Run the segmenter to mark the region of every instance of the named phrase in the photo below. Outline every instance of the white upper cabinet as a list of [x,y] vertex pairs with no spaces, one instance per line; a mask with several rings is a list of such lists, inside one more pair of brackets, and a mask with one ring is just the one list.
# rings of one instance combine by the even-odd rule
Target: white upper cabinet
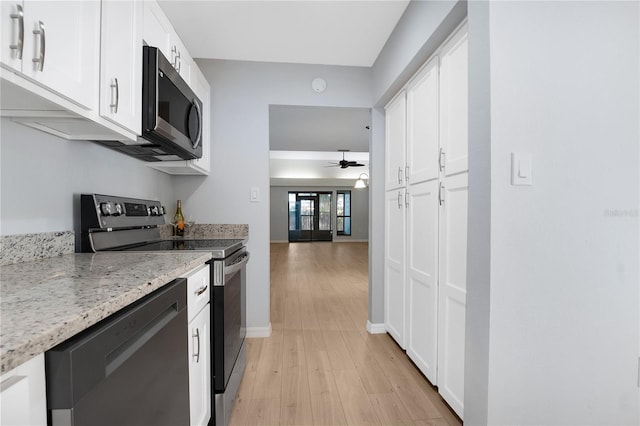
[[131,0],[127,1],[102,1],[101,59],[100,88],[100,115],[136,134],[141,134],[142,60],[142,39],[143,5],[142,0]]
[[159,48],[163,54],[185,81],[189,85],[191,82],[191,69],[194,64],[192,58],[158,3],[154,0],[144,0],[144,39],[147,45]]
[[463,172],[468,170],[468,62],[468,38],[465,24],[442,48],[440,71],[441,125],[440,142],[444,159],[444,172],[446,176]]
[[71,2],[32,1],[27,0],[20,2],[2,1],[2,65],[18,72],[30,79],[87,109],[96,109],[98,96],[98,82],[100,13],[100,2],[95,1]]
[[410,184],[414,184],[438,178],[439,172],[438,156],[439,144],[439,93],[438,70],[438,57],[434,56],[427,62],[422,70],[412,79],[407,88],[407,178]]
[[385,180],[386,178],[385,189],[387,191],[405,186],[405,170],[406,164],[405,160],[406,140],[406,94],[402,90],[385,108]]
[[144,0],[143,39],[148,46],[157,47],[171,63],[170,36],[174,31],[169,21],[157,2],[154,0]]

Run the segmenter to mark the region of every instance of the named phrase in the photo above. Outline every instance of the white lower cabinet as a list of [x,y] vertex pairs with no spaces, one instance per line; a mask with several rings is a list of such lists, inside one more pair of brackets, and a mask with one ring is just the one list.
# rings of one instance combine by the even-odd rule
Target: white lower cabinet
[[385,328],[403,349],[405,348],[406,312],[405,268],[406,236],[406,219],[404,201],[404,189],[387,191],[385,202],[385,266],[384,270],[385,290]]
[[438,180],[432,180],[411,186],[408,191],[407,217],[408,221],[407,279],[408,289],[408,327],[407,354],[421,370],[432,383],[437,383],[437,371],[438,299],[438,216],[439,212],[438,191]]
[[466,275],[468,171],[467,153],[468,149],[467,123],[468,118],[467,79],[468,72],[466,23],[450,37],[386,107],[385,150],[386,189],[385,228],[385,328],[407,354],[459,416],[463,417],[466,292]]
[[44,354],[40,354],[10,371],[3,374],[0,378],[0,424],[16,426],[43,426],[47,424]]
[[190,419],[191,426],[206,426],[211,418],[211,356],[210,347],[211,343],[210,316],[210,284],[209,265],[205,265],[187,274],[187,304],[189,323],[189,385]]
[[464,390],[465,318],[466,308],[466,267],[468,192],[468,172],[443,179],[441,192],[442,204],[440,219],[439,261],[440,267],[439,291],[438,358],[438,382],[439,393],[462,418]]

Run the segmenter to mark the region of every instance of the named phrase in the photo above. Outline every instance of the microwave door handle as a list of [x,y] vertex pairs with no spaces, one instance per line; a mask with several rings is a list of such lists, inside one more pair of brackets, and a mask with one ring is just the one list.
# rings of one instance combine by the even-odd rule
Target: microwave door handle
[[242,261],[239,262],[224,268],[224,272],[225,276],[228,275],[232,274],[238,271],[244,267],[248,261],[250,256],[249,252],[248,253],[247,251],[243,257]]
[[193,104],[196,110],[198,121],[198,130],[197,134],[193,148],[196,149],[200,143],[201,142],[202,130],[203,125],[202,122],[202,113],[197,101],[193,100]]

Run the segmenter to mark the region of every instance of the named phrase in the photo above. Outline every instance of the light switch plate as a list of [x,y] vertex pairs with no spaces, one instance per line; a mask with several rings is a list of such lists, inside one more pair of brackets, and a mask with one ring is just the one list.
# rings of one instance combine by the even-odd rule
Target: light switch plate
[[259,202],[260,200],[260,191],[258,187],[251,187],[250,192],[250,201],[253,202]]
[[515,186],[531,186],[533,183],[533,179],[532,175],[533,171],[532,157],[532,153],[528,152],[523,152],[517,153],[513,152],[511,155],[511,184]]

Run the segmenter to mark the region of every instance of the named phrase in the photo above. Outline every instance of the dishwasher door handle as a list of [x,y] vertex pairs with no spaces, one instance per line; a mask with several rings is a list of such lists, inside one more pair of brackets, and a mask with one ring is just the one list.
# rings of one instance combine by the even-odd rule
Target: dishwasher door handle
[[178,312],[177,303],[174,303],[159,315],[143,327],[129,339],[115,350],[106,355],[105,376],[107,377],[110,375],[137,351],[149,341],[173,319],[177,316]]

